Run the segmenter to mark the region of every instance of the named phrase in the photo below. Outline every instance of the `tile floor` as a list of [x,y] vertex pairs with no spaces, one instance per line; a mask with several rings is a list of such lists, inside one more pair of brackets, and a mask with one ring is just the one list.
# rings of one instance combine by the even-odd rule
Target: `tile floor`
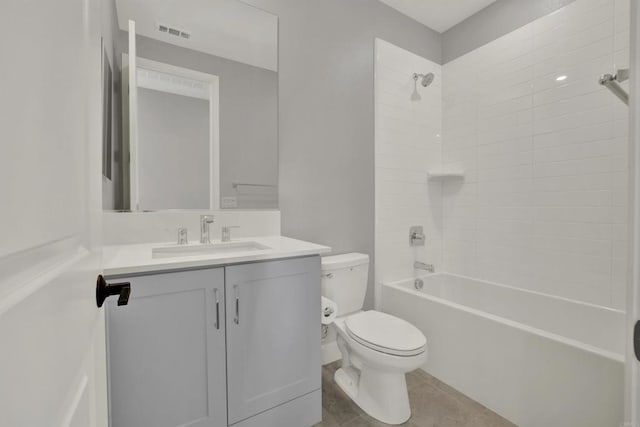
[[[515,425],[454,389],[421,370],[417,370],[407,375],[410,402],[412,410],[412,418],[402,426],[418,427],[515,427]],[[382,427],[387,425],[373,419],[367,415],[340,390],[333,380],[333,374],[338,369],[340,361],[324,366],[322,373],[322,391],[323,421],[313,427]]]

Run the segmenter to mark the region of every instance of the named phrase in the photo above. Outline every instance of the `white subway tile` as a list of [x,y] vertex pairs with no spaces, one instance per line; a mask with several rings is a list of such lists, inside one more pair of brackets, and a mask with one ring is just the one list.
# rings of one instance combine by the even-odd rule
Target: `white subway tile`
[[[443,270],[587,302],[618,308],[624,308],[628,236],[629,174],[627,108],[596,82],[599,75],[629,66],[629,0],[578,0],[440,67],[388,43],[377,43],[376,82],[376,273],[386,280],[400,280],[414,274],[410,261],[417,256]],[[418,68],[432,70],[439,78],[418,104],[408,101],[414,87],[410,75]],[[426,249],[411,250],[406,241],[409,225],[423,225],[432,242]],[[426,181],[430,169],[464,170],[464,181],[438,182]]]

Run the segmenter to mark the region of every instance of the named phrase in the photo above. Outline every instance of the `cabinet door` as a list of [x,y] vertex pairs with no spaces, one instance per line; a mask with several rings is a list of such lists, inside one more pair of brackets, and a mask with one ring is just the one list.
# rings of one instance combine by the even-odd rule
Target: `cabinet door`
[[117,306],[115,298],[108,299],[107,308],[110,420],[112,427],[171,427],[180,426],[209,427],[226,427],[226,402],[224,302],[224,271],[220,268],[153,275],[111,280],[112,282],[131,281],[131,293],[128,306]]
[[320,334],[321,330],[319,318],[320,302],[320,261],[318,256],[312,257],[226,267],[227,331],[227,344],[228,366],[227,371],[229,424],[232,424],[311,392],[320,388],[321,364]]

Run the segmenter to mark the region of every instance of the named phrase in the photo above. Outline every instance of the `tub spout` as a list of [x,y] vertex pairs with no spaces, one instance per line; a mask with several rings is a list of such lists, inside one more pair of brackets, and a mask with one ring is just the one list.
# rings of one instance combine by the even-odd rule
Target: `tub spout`
[[435,271],[434,265],[432,264],[423,263],[418,261],[414,261],[414,267],[415,269],[424,270],[430,273],[434,273]]

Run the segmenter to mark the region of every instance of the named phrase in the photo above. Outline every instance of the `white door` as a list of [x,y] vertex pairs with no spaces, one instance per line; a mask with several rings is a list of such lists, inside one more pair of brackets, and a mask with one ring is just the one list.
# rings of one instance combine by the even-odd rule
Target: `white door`
[[104,311],[97,308],[95,300],[95,280],[100,270],[101,160],[101,89],[100,4],[98,0],[1,0],[0,5],[0,26],[4,34],[0,41],[1,70],[0,75],[0,426],[16,427],[40,427],[63,426],[94,427],[107,425],[104,332]]
[[630,107],[631,139],[633,159],[633,205],[633,236],[632,273],[627,295],[627,314],[628,346],[626,366],[626,426],[640,427],[640,335],[640,299],[640,103],[640,53],[640,6],[637,0],[632,0],[631,5],[631,68]]

